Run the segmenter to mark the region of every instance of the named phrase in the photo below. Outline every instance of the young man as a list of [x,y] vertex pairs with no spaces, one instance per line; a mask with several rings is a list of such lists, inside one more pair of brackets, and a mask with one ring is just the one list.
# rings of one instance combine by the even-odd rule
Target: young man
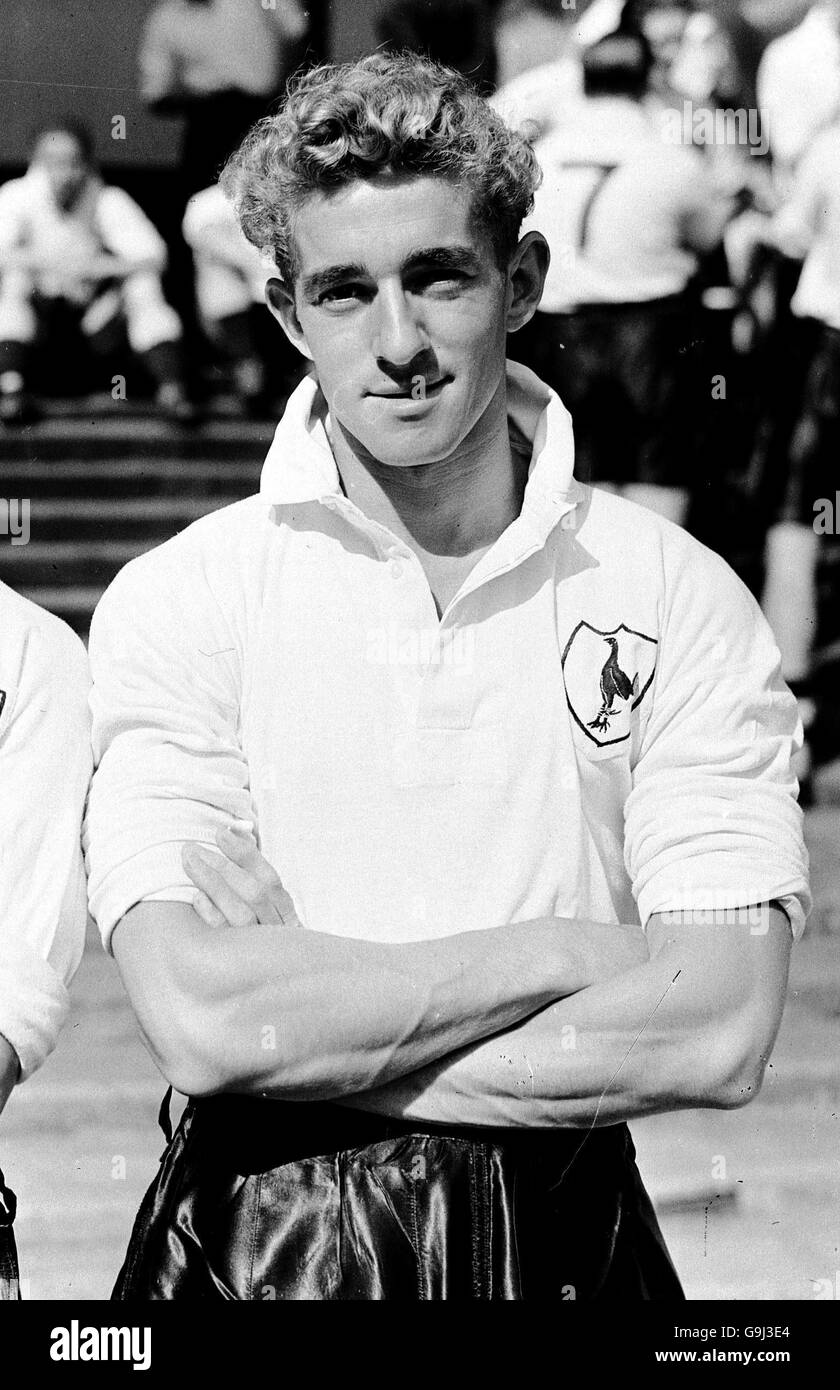
[[[64,623],[0,584],[0,771],[4,793],[0,805],[0,1112],[16,1083],[27,1079],[50,1054],[69,1006],[67,986],[82,957],[87,914],[85,877],[81,849],[81,821],[91,770],[88,667],[83,645]],[[0,1174],[0,1299],[17,1297],[16,1261],[11,1230],[15,1203]]]
[[[226,177],[247,236],[274,254],[282,276],[269,284],[271,309],[316,370],[291,399],[266,462],[260,495],[214,514],[125,568],[100,603],[91,630],[95,771],[86,830],[92,912],[114,953],[150,1049],[173,1087],[194,1098],[139,1215],[118,1298],[359,1299],[680,1298],[680,1289],[637,1172],[625,1120],[658,1110],[742,1104],[756,1092],[782,1011],[790,943],[809,905],[800,819],[788,766],[797,720],[769,633],[750,597],[721,561],[653,514],[575,483],[570,420],[558,398],[527,370],[505,363],[505,339],[534,313],[548,265],[540,233],[518,236],[539,175],[533,154],[455,74],[416,59],[376,57],[302,76],[282,112],[253,131]],[[205,854],[218,835],[227,859]]]
[[161,283],[167,253],[163,240],[146,215],[124,190],[104,184],[94,167],[90,134],[77,124],[57,122],[44,129],[37,138],[27,174],[0,187],[0,420],[15,424],[31,413],[27,393],[33,348],[39,338],[48,337],[55,314],[69,315],[94,351],[112,351],[124,326],[131,348],[142,360],[157,387],[158,404],[177,418],[189,419],[191,412],[184,390],[180,319],[164,298]]

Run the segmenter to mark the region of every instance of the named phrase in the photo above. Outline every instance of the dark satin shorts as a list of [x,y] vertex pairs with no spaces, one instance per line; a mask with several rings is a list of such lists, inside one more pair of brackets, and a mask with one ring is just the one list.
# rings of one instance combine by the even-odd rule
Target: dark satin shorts
[[189,1103],[141,1207],[113,1299],[346,1300],[682,1300],[684,1296],[636,1166],[633,1144],[625,1124],[591,1131],[470,1129],[380,1118],[330,1103],[291,1103],[226,1096]]

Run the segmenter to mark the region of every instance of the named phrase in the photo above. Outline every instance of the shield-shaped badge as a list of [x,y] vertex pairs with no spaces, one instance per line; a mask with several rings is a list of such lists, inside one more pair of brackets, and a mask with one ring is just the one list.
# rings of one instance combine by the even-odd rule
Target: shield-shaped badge
[[631,712],[640,704],[652,681],[656,664],[657,640],[621,624],[612,630],[602,631],[581,620],[572,632],[562,657],[562,663],[568,706],[575,721],[587,738],[600,747],[621,742],[629,738]]

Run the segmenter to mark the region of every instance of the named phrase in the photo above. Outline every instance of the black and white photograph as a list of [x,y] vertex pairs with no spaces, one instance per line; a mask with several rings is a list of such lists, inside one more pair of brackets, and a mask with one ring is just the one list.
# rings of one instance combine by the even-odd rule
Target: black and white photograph
[[[178,1301],[189,1329],[221,1302],[515,1302],[551,1305],[557,1338],[594,1333],[629,1365],[798,1363],[797,1306],[840,1297],[840,0],[0,0],[0,1336],[58,1377],[75,1361],[162,1374],[176,1364],[152,1305]],[[235,1311],[218,1311],[215,1336],[242,1338]],[[260,1327],[296,1334],[288,1315],[261,1314]]]

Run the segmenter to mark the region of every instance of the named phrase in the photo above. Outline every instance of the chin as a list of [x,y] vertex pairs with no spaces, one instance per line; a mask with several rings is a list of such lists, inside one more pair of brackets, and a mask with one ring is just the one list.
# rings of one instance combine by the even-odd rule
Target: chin
[[377,438],[363,441],[370,453],[382,463],[393,466],[420,466],[441,461],[454,452],[461,440],[460,431],[431,430],[419,426],[412,428],[408,427],[379,434]]

